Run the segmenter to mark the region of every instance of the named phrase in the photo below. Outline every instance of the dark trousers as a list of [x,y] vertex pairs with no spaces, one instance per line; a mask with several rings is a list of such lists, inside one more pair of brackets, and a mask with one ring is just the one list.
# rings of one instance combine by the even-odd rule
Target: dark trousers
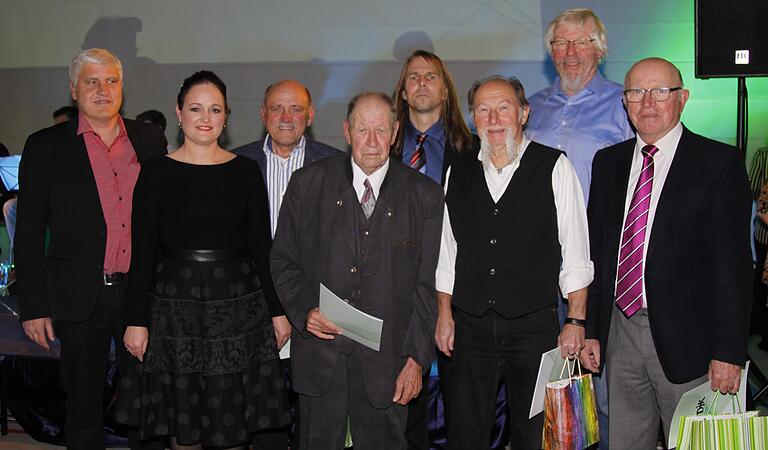
[[477,318],[456,309],[454,316],[456,326],[451,381],[451,425],[448,431],[448,449],[463,450],[489,448],[496,409],[497,391],[501,380],[505,381],[510,423],[510,443],[512,449],[541,449],[541,436],[543,424],[543,415],[539,414],[532,419],[528,417],[540,360],[541,354],[556,347],[559,328],[555,305],[516,318],[506,319],[492,310]]
[[393,403],[390,407],[382,409],[373,407],[369,402],[365,388],[364,376],[357,352],[353,350],[350,354],[341,353],[338,358],[332,382],[327,392],[319,397],[299,396],[299,412],[300,439],[299,450],[343,450],[348,416],[354,448],[358,450],[402,450],[406,448],[405,432],[408,407]]
[[[60,372],[61,383],[66,394],[65,407],[65,437],[68,449],[105,449],[105,433],[103,424],[104,404],[103,397],[110,346],[113,338],[119,370],[124,371],[139,361],[128,354],[123,344],[124,329],[122,319],[125,295],[125,283],[102,287],[95,309],[89,318],[81,322],[55,321],[54,331],[61,343]],[[129,434],[130,448],[145,448],[138,439],[138,431],[133,431]],[[157,442],[147,448],[164,448],[163,442]]]
[[768,342],[768,311],[766,308],[767,292],[766,285],[762,280],[762,275],[768,247],[765,245],[755,240],[756,260],[756,265],[754,270],[753,283],[753,303],[751,320],[752,326],[758,329],[764,341]]

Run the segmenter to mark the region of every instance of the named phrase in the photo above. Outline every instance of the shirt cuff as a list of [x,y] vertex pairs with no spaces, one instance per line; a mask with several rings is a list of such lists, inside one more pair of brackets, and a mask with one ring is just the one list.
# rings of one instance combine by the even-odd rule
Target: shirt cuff
[[452,295],[455,277],[454,273],[444,270],[438,269],[436,272],[436,290],[447,294]]
[[563,297],[567,297],[568,294],[589,286],[593,280],[594,276],[594,266],[591,260],[582,265],[561,270],[559,277],[559,284]]

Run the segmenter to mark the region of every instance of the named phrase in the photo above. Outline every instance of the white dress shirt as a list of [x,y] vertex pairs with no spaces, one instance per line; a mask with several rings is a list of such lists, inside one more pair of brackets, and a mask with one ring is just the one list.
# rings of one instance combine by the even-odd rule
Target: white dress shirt
[[[561,155],[555,163],[552,173],[552,185],[557,216],[558,232],[562,261],[559,276],[559,285],[561,292],[565,295],[588,286],[592,282],[594,275],[593,263],[590,259],[586,210],[580,184],[574,169],[565,155]],[[440,255],[436,275],[436,289],[442,293],[452,294],[454,285],[457,244],[451,226],[448,209],[446,205],[443,221]],[[477,158],[482,162],[486,184],[493,200],[497,202],[505,192],[520,163],[522,157],[531,141],[527,137],[523,137],[520,153],[516,159],[499,171],[495,166],[480,153]],[[450,174],[450,167],[446,175],[445,189],[447,193]]]
[[354,158],[351,158],[353,177],[353,186],[357,195],[358,200],[360,202],[365,191],[364,181],[368,179],[373,191],[374,198],[378,201],[381,186],[388,170],[389,164],[389,160],[388,158],[382,166],[370,175],[366,175],[360,167],[355,163]]
[[[643,271],[655,213],[661,193],[678,146],[683,130],[682,125],[679,121],[676,126],[654,144],[658,148],[658,152],[654,155],[654,171],[649,209],[643,251]],[[646,144],[638,134],[631,165],[622,224],[623,229],[630,202],[643,166],[643,158],[641,150]],[[643,290],[642,297],[643,307],[647,308],[645,281],[643,276]],[[619,256],[617,252],[616,259],[618,268]]]
[[266,181],[270,211],[270,224],[272,237],[274,238],[279,216],[279,212],[284,194],[286,190],[292,174],[296,170],[302,167],[304,161],[305,151],[305,139],[303,136],[287,158],[282,157],[272,151],[272,141],[268,134],[264,141],[263,150],[266,157]]

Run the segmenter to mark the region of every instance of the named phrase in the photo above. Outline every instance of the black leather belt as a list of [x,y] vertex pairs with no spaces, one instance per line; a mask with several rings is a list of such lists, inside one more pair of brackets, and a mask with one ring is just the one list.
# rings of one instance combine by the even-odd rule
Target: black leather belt
[[247,247],[241,247],[214,249],[190,249],[163,247],[162,252],[163,256],[169,259],[200,262],[211,262],[232,260],[245,257],[249,255],[249,251]]
[[124,283],[128,281],[128,274],[123,272],[117,272],[113,273],[103,273],[103,285],[108,286]]

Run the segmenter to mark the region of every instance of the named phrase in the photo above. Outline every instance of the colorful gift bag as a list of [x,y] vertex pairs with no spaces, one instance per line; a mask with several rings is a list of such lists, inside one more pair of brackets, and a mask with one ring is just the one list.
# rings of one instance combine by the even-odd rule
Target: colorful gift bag
[[[595,398],[591,374],[582,375],[578,361],[579,372],[577,376],[572,374],[569,366],[568,378],[548,383],[546,387],[544,411],[544,423],[542,441],[544,450],[580,450],[594,444],[599,441],[599,430]],[[564,367],[570,363],[566,360]]]

